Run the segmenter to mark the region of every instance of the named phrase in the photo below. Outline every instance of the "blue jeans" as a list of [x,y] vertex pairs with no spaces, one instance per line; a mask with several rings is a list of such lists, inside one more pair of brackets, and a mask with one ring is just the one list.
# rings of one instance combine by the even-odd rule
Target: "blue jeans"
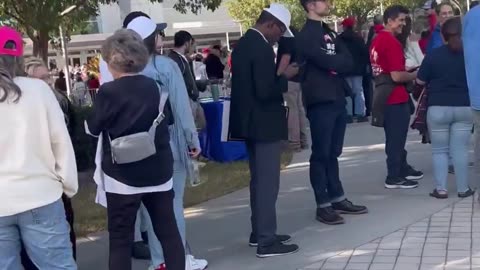
[[[184,164],[178,160],[174,160],[173,186],[173,190],[175,194],[173,203],[175,216],[178,228],[184,247],[186,247],[186,228],[184,214],[184,193],[186,182],[187,172]],[[149,241],[150,252],[152,257],[152,262],[155,267],[165,262],[163,249],[152,228],[151,220],[143,204],[141,207],[141,211],[144,211],[143,215],[145,216],[147,225],[147,230]]]
[[453,164],[455,169],[455,173],[458,193],[467,191],[469,187],[468,174],[468,157],[473,120],[472,112],[470,107],[432,106],[428,108],[427,117],[427,121],[432,143],[433,163],[435,181],[437,191],[447,191],[448,164],[449,154],[452,158]]
[[28,211],[11,216],[0,217],[0,269],[5,270],[15,270],[22,269],[20,257],[21,244],[23,243],[27,253],[35,265],[42,270],[76,270],[77,266],[73,257],[72,245],[70,239],[70,227],[66,219],[64,206],[62,200],[61,199],[51,204]]
[[346,97],[347,105],[346,103],[347,113],[350,116],[354,115],[357,116],[365,116],[366,112],[365,111],[365,98],[363,86],[363,76],[353,76],[345,78],[348,83],[352,90],[352,97]]
[[342,201],[344,198],[344,192],[342,184],[339,178],[339,167],[338,158],[342,153],[345,133],[346,131],[346,113],[344,100],[333,103],[323,104],[318,104],[307,108],[307,116],[310,122],[311,135],[312,139],[312,154],[310,158],[310,180],[314,191],[317,207],[328,207],[333,203]]

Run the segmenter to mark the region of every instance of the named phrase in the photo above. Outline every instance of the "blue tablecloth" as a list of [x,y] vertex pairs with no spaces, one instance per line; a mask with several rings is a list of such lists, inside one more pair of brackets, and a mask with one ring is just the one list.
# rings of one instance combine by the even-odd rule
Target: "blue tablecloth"
[[221,142],[223,107],[223,101],[208,101],[200,103],[205,113],[207,124],[206,130],[200,133],[200,141],[201,143],[203,156],[211,160],[219,162],[229,162],[249,159],[248,158],[245,143],[243,142]]

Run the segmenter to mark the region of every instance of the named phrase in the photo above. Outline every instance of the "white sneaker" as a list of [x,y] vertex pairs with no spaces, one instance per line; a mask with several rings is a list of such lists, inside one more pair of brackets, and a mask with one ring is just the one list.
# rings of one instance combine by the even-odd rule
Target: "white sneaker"
[[186,270],[205,270],[208,266],[208,262],[205,260],[201,259],[197,259],[192,255],[187,255],[186,258],[187,263],[186,266]]

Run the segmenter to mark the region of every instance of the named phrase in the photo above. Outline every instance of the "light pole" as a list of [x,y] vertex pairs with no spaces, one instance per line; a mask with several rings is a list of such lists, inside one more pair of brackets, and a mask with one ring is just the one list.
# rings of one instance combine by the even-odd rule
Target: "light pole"
[[[69,66],[68,52],[66,44],[65,36],[62,25],[60,23],[59,27],[59,31],[61,44],[62,52],[65,63],[64,70],[66,82],[67,92],[67,96],[70,96],[72,84],[71,86],[71,79],[70,75]],[[60,13],[59,15],[61,18],[65,16],[76,9],[78,5],[72,5]]]

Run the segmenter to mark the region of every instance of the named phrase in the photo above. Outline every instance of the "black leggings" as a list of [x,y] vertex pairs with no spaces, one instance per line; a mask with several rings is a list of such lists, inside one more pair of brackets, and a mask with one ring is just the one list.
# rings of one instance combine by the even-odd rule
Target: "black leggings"
[[166,192],[162,192],[128,195],[124,195],[107,193],[108,217],[108,225],[110,245],[109,270],[132,270],[131,253],[132,247],[134,240],[134,230],[135,222],[140,203],[144,204],[151,218],[153,226],[154,232],[164,248],[165,262],[168,270],[185,270],[185,252],[176,222],[173,207],[174,192],[171,190]]
[[[64,205],[67,222],[69,223],[70,227],[70,238],[72,245],[74,259],[76,259],[76,235],[74,229],[74,213],[70,197],[69,199],[66,195],[62,195],[62,200]],[[38,269],[31,260],[26,251],[24,247],[22,245],[21,254],[21,258],[22,266],[23,266],[25,270],[38,270]]]

